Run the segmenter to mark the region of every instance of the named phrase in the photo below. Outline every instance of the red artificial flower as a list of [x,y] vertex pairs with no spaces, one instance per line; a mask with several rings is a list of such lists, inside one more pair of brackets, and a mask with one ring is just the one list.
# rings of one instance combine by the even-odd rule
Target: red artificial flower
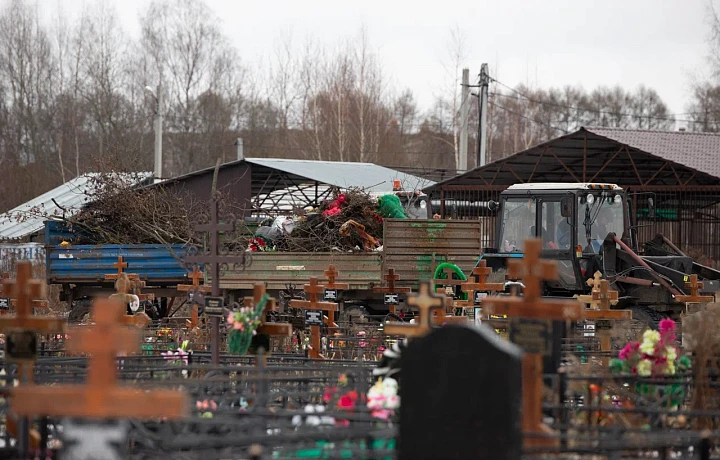
[[329,387],[327,388],[326,388],[324,393],[323,396],[323,402],[328,403],[333,397],[337,392],[337,387]]

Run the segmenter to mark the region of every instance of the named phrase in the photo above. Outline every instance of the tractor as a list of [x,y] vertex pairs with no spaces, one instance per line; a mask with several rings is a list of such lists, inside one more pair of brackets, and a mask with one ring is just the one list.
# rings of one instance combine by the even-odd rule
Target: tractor
[[541,238],[544,258],[557,260],[559,276],[557,280],[544,282],[544,295],[556,297],[571,297],[577,294],[586,294],[591,290],[586,281],[598,270],[620,296],[616,308],[632,309],[634,318],[656,329],[658,322],[667,317],[678,320],[686,305],[675,300],[676,296],[689,294],[688,281],[693,273],[703,282],[702,292],[713,295],[720,289],[720,271],[695,262],[662,235],[658,235],[644,245],[641,253],[638,241],[637,209],[633,209],[633,203],[642,203],[642,213],[654,218],[654,194],[629,194],[615,184],[569,183],[526,183],[511,186],[500,194],[500,202],[490,201],[487,208],[498,213],[495,248],[486,248],[482,257],[494,271],[505,269],[508,259],[523,257],[523,243],[528,238]]

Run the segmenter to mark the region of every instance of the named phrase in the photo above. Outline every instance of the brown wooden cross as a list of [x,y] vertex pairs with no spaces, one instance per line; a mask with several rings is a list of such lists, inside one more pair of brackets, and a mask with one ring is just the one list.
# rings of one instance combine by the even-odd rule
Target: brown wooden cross
[[384,333],[387,335],[399,335],[407,337],[420,337],[429,333],[432,326],[432,311],[435,310],[439,312],[444,316],[444,310],[445,302],[444,297],[431,292],[431,282],[424,281],[420,283],[418,294],[412,294],[408,295],[408,305],[417,307],[419,311],[419,323],[415,324],[392,324],[388,322],[384,326]]
[[[308,310],[338,311],[338,304],[331,302],[322,302],[318,301],[318,296],[324,292],[324,287],[318,284],[318,277],[312,277],[309,284],[304,285],[304,291],[309,295],[310,301],[296,300],[290,300],[290,307]],[[325,359],[320,353],[320,326],[311,326],[311,349],[309,352],[309,357],[317,359]]]
[[[212,287],[207,285],[200,285],[200,281],[203,277],[203,273],[199,270],[197,265],[193,265],[193,271],[187,276],[192,280],[192,284],[188,285],[186,284],[180,284],[176,287],[178,291],[185,292],[195,291],[200,292],[207,293],[212,291]],[[199,309],[198,304],[194,303],[191,310],[191,316],[190,320],[186,320],[186,326],[190,329],[196,328],[199,324]]]
[[117,386],[117,352],[129,353],[139,351],[139,332],[121,326],[125,305],[108,300],[96,300],[92,309],[96,326],[74,328],[67,343],[68,352],[90,353],[86,385],[45,386],[31,385],[14,388],[11,392],[11,410],[22,416],[39,415],[105,419],[110,418],[155,418],[180,419],[188,413],[187,394],[181,390],[148,390]]
[[[292,335],[292,325],[288,323],[266,323],[266,315],[268,311],[274,310],[275,302],[275,298],[270,298],[266,304],[261,317],[261,323],[257,330],[258,334],[265,334],[270,336],[291,337]],[[244,306],[253,306],[258,304],[266,293],[266,289],[264,283],[254,283],[253,297],[244,297]]]
[[[197,225],[194,229],[198,232],[209,232],[210,240],[209,250],[199,254],[189,254],[185,256],[185,262],[201,264],[205,267],[206,265],[210,267],[212,286],[212,296],[216,297],[220,296],[220,269],[221,265],[229,264],[237,264],[245,261],[245,254],[239,255],[223,255],[220,251],[220,236],[222,232],[231,232],[235,231],[235,222],[231,219],[230,223],[221,223],[219,216],[219,207],[220,203],[216,195],[211,204],[211,208],[210,223]],[[220,318],[214,315],[211,319],[211,357],[213,365],[218,365],[220,358],[220,338],[219,334]]]
[[[554,320],[578,320],[584,318],[584,308],[575,300],[545,300],[541,298],[541,288],[543,280],[553,280],[558,278],[557,262],[539,259],[543,244],[540,239],[525,240],[525,252],[522,260],[508,260],[509,276],[522,280],[525,287],[522,298],[516,295],[487,297],[483,303],[483,313],[515,317]],[[543,386],[542,375],[543,367],[541,354],[526,352],[523,356],[523,410],[523,429],[527,434],[541,435],[525,437],[525,444],[529,446],[555,444],[555,440],[541,436],[553,432],[542,421],[542,390]]]
[[691,295],[679,295],[675,297],[676,302],[693,303],[707,303],[715,301],[713,296],[703,296],[699,295],[698,291],[704,287],[704,283],[699,281],[698,280],[698,274],[691,274],[689,280],[685,284],[691,291]]
[[[386,275],[382,278],[386,279],[387,287],[381,287],[373,288],[373,292],[378,293],[392,294],[407,293],[411,292],[411,287],[397,287],[396,283],[400,278],[393,268],[389,268]],[[397,305],[389,305],[389,313],[396,314]]]
[[471,275],[475,280],[474,282],[470,281],[461,284],[462,291],[468,294],[468,300],[455,302],[457,306],[466,307],[470,307],[475,306],[474,295],[476,291],[504,291],[504,283],[491,283],[487,282],[487,276],[492,274],[492,268],[488,267],[486,260],[481,260],[478,265],[472,270]]
[[[8,275],[2,277],[2,296],[15,298],[16,311],[14,316],[5,316],[0,319],[0,331],[8,336],[7,341],[13,333],[21,333],[28,330],[37,333],[50,333],[63,332],[67,323],[63,318],[41,317],[33,316],[32,308],[39,305],[37,301],[45,297],[46,286],[43,281],[32,279],[32,266],[30,261],[19,261],[16,266],[16,279],[11,279]],[[33,379],[32,362],[20,361],[18,365],[19,385],[32,384]],[[17,438],[19,434],[18,426],[13,414],[9,414],[6,421],[9,431]],[[31,449],[39,448],[40,440],[39,433],[32,428],[28,434]],[[26,441],[18,439],[23,445]]]
[[[590,305],[590,309],[585,310],[585,318],[596,321],[595,330],[596,336],[600,337],[600,347],[601,351],[606,353],[612,351],[612,337],[609,329],[604,322],[610,323],[616,320],[632,320],[632,310],[612,310],[610,305],[615,305],[619,302],[618,292],[614,290],[609,290],[609,283],[606,279],[601,279],[602,274],[597,270],[592,279],[588,279],[587,284],[592,287],[591,295],[578,296],[578,301],[584,304]],[[610,356],[603,356],[602,360],[604,367],[608,365],[610,360]]]
[[[326,290],[332,290],[341,291],[349,289],[349,284],[345,283],[336,283],[336,279],[339,273],[336,269],[334,264],[330,264],[327,271],[326,269],[323,274],[327,277],[328,282],[323,285]],[[337,327],[337,324],[335,322],[335,311],[328,311],[328,318],[327,325],[331,327]]]
[[139,279],[139,275],[131,273],[127,273],[123,270],[129,266],[124,260],[123,256],[118,256],[118,261],[112,264],[117,269],[117,273],[110,274],[106,274],[104,277],[105,280],[116,280],[125,275],[132,280]]

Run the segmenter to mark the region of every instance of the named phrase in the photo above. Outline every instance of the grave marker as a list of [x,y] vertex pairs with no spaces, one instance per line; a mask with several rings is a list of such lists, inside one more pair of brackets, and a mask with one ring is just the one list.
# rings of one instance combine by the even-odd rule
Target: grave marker
[[[523,296],[496,296],[485,298],[484,312],[488,314],[501,314],[532,319],[565,321],[583,319],[585,310],[575,300],[541,299],[542,281],[558,279],[557,262],[539,259],[543,244],[540,239],[531,239],[525,241],[525,253],[522,260],[508,260],[508,275],[514,279],[521,279],[524,286]],[[525,444],[529,446],[536,445],[556,444],[555,440],[542,436],[553,433],[542,421],[542,354],[526,352],[523,357],[523,431],[531,436],[525,438]]]
[[[389,268],[384,278],[388,286],[384,287],[373,288],[373,292],[386,294],[384,298],[385,299],[385,303],[388,307],[390,313],[395,314],[397,313],[397,305],[399,305],[399,293],[408,293],[412,290],[408,287],[396,287],[396,283],[400,278],[393,268]],[[388,301],[392,301],[394,303],[388,303]]]
[[[521,412],[521,350],[516,346],[499,338],[487,329],[451,326],[432,330],[427,336],[415,336],[401,355],[402,381],[400,388],[400,418],[398,460],[437,460],[497,459],[520,460],[522,451]],[[423,311],[428,311],[429,300],[420,301]],[[435,308],[442,308],[441,298],[434,302]],[[470,391],[459,391],[463,387]]]
[[698,274],[691,274],[689,280],[685,284],[691,291],[691,295],[679,295],[675,297],[675,300],[679,302],[692,303],[707,303],[715,301],[713,296],[703,296],[699,295],[699,290],[704,287],[704,283],[699,281],[698,280]]
[[[309,284],[304,285],[304,290],[309,296],[310,301],[296,300],[290,300],[290,307],[307,310],[334,311],[338,311],[338,304],[331,302],[322,302],[318,301],[318,295],[323,293],[324,287],[318,284],[318,277],[312,277]],[[309,357],[316,359],[325,359],[320,352],[320,325],[311,325],[311,347],[309,351]]]
[[[336,279],[339,273],[336,269],[334,264],[330,264],[327,270],[323,271],[328,281],[324,286],[325,289],[324,294],[324,301],[338,303],[339,298],[338,291],[349,290],[349,284],[345,283],[336,283]],[[337,327],[335,320],[335,311],[328,311],[328,326]]]
[[[208,293],[212,291],[212,287],[204,285],[200,285],[200,281],[203,277],[203,273],[199,270],[197,265],[193,265],[193,271],[187,276],[192,280],[192,284],[189,285],[185,284],[181,284],[177,286],[177,290],[183,292],[187,292],[194,297],[194,294],[199,293]],[[186,325],[190,330],[199,326],[199,310],[198,305],[193,298],[191,316],[190,320],[186,320]]]
[[[221,293],[220,288],[220,269],[221,265],[227,265],[231,264],[236,265],[246,263],[246,256],[244,253],[240,255],[222,255],[220,251],[220,236],[222,232],[231,232],[235,231],[235,224],[233,216],[229,218],[230,223],[221,223],[219,219],[219,205],[218,196],[214,195],[213,200],[210,206],[211,212],[209,223],[194,226],[196,231],[209,233],[210,237],[210,246],[208,251],[205,251],[201,254],[187,254],[184,260],[189,263],[195,263],[210,267],[212,284],[212,288],[211,292],[213,297],[219,297]],[[219,334],[220,316],[213,316],[211,319],[211,350],[212,362],[215,366],[219,364],[220,346],[220,338]]]
[[[288,323],[266,323],[267,312],[275,309],[275,299],[271,298],[267,303],[263,312],[260,325],[257,330],[258,334],[265,334],[271,336],[288,337],[292,337],[292,325]],[[266,293],[265,285],[261,283],[255,283],[253,293],[253,297],[244,297],[244,306],[253,306],[258,304]]]
[[[587,279],[587,285],[591,287],[591,295],[586,295],[578,296],[578,301],[584,304],[588,304],[591,308],[585,311],[585,318],[595,320],[595,333],[600,339],[600,348],[602,352],[610,352],[612,348],[610,329],[611,329],[615,320],[632,320],[632,310],[611,310],[610,307],[617,304],[619,300],[617,291],[609,290],[609,283],[606,279],[601,279],[602,275],[598,270],[592,279]],[[608,365],[610,360],[610,356],[603,356],[602,361],[604,366]]]
[[94,326],[78,327],[71,329],[67,347],[69,352],[92,354],[89,359],[87,383],[83,385],[44,386],[28,385],[11,389],[11,410],[20,415],[28,416],[35,415],[101,419],[124,418],[157,418],[178,419],[187,415],[187,399],[184,391],[166,390],[147,390],[117,386],[117,364],[116,357],[118,352],[132,353],[139,350],[139,331],[122,327],[123,304],[107,300],[96,300],[93,307]]
[[[115,276],[115,288],[117,293],[110,295],[109,299],[120,303],[126,306],[133,303],[137,298],[139,302],[139,297],[128,293],[134,284],[128,273],[121,272],[117,275],[105,275],[108,276]],[[147,327],[151,320],[145,312],[140,312],[133,315],[124,315],[123,320],[124,324],[132,325],[141,329]]]

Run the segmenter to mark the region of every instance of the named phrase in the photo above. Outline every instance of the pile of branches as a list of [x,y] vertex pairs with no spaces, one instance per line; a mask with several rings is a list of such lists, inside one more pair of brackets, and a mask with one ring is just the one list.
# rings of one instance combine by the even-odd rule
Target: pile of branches
[[280,251],[302,252],[363,251],[364,243],[355,228],[351,229],[349,235],[345,236],[340,234],[340,227],[351,219],[364,227],[364,231],[378,240],[382,239],[383,226],[382,219],[377,213],[377,200],[361,189],[355,188],[342,193],[345,198],[344,203],[339,207],[340,212],[325,217],[323,213],[331,209],[341,193],[335,191],[332,199],[325,202],[317,209],[297,219],[295,227],[289,235],[284,235],[275,242],[276,249]]
[[[135,173],[103,173],[91,177],[89,187],[83,191],[87,203],[79,212],[73,213],[68,210],[56,215],[46,216],[48,219],[63,222],[74,235],[72,244],[123,244],[202,245],[202,234],[196,232],[194,228],[197,224],[209,221],[209,209],[210,203],[206,200],[198,200],[188,193],[172,191],[168,191],[161,186],[147,187],[133,185],[143,183],[143,178]],[[220,192],[220,216],[228,215],[234,211],[231,200]]]

